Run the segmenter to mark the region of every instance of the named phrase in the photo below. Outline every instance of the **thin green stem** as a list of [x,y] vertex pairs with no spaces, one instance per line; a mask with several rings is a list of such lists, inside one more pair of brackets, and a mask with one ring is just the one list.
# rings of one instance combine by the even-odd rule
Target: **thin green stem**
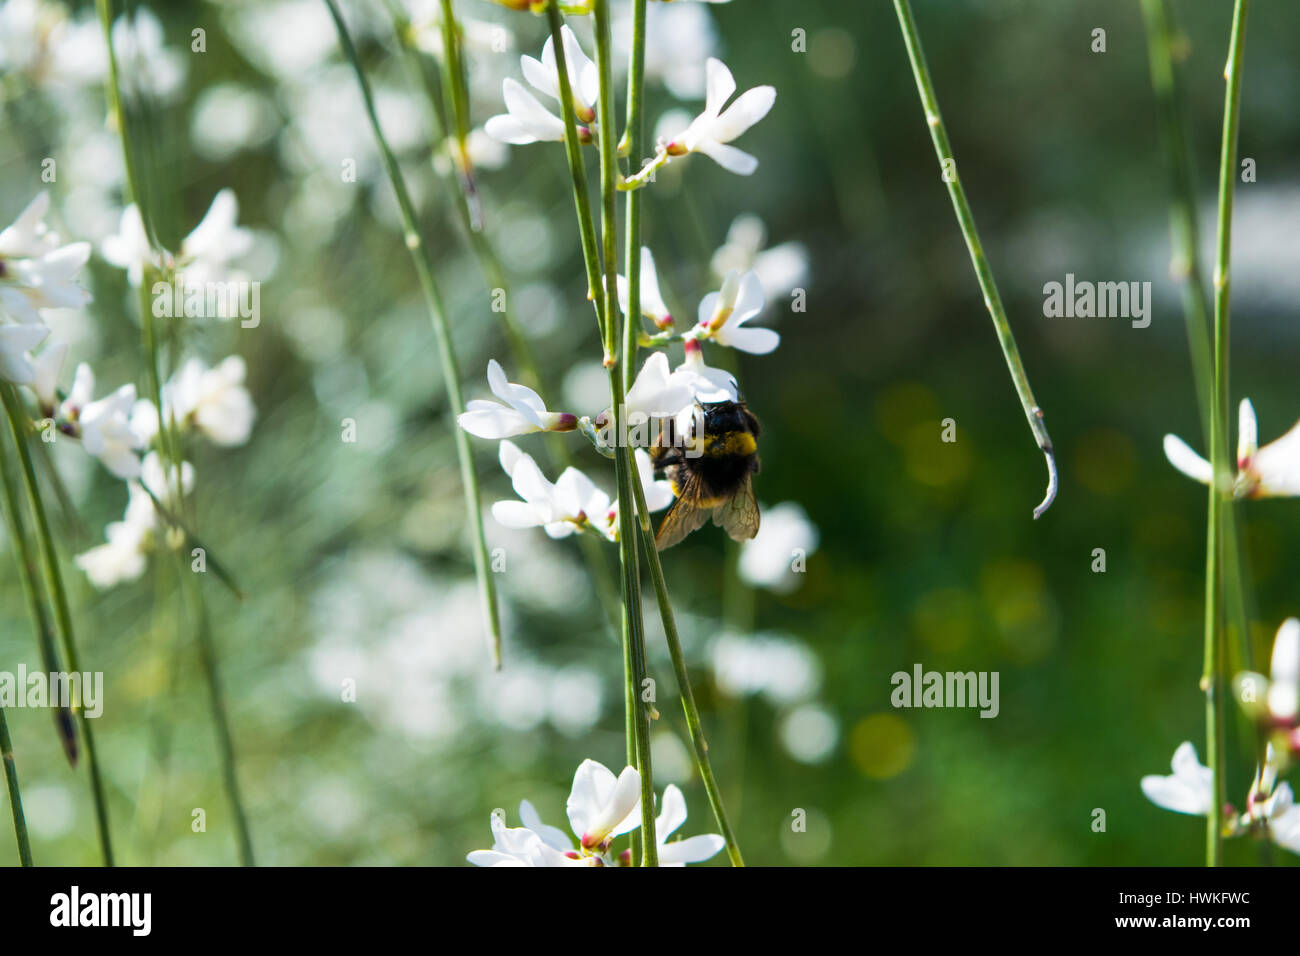
[[708,754],[708,748],[686,665],[658,551],[651,528],[643,489],[640,480],[633,481],[637,506],[638,528],[657,599],[659,610],[698,769],[733,866],[743,866],[744,862],[725,810],[720,790],[714,776]]
[[[30,617],[35,628],[37,644],[43,666],[48,673],[56,673],[62,670],[53,620],[45,600],[35,548],[29,534],[20,503],[20,480],[13,461],[7,452],[0,450],[0,473],[3,479],[3,490],[11,538],[14,543]],[[75,767],[78,755],[75,725],[69,708],[60,706],[55,709],[55,723],[62,747],[70,765]]]
[[[238,780],[236,752],[218,668],[218,659],[209,615],[201,589],[194,582],[182,583],[182,593],[188,590],[192,596],[201,663],[209,693],[209,700],[218,739],[224,785],[234,813],[239,857],[242,866],[250,867],[255,865],[251,834]],[[177,573],[184,579],[186,572],[181,560],[177,565]]]
[[[600,89],[598,109],[600,134],[603,282],[605,349],[611,388],[611,405],[615,436],[622,436],[621,423],[624,414],[625,380],[616,358],[619,308],[617,290],[617,219],[618,171],[613,102],[614,90],[609,0],[598,0],[593,4]],[[619,546],[623,577],[624,629],[628,635],[631,669],[624,677],[636,689],[646,686],[647,671],[645,654],[633,486],[640,483],[630,447],[620,439],[615,458],[618,487],[620,535]],[[654,792],[649,736],[649,713],[638,699],[634,711],[635,746],[641,785],[641,866],[658,866]],[[561,65],[560,75],[568,71]]]
[[141,214],[142,223],[151,248],[160,248],[151,217],[147,213],[143,183],[133,151],[125,147],[129,140],[126,112],[121,94],[118,63],[112,29],[112,0],[96,0],[96,5],[107,48],[107,67],[108,73],[106,86],[109,99],[110,113],[124,146],[124,159],[127,188]]
[[601,265],[580,142],[572,109],[566,105],[573,103],[573,98],[562,34],[563,20],[559,10],[553,2],[546,8],[556,63],[565,129],[566,154],[570,171],[588,286],[588,297],[593,303],[596,312],[598,328],[605,351],[604,361],[607,365],[616,359],[610,340],[609,322],[606,317],[605,297],[602,293]]
[[0,707],[0,758],[3,762],[15,834],[21,865],[29,868],[34,865],[22,801],[13,748],[3,707]]
[[[623,378],[625,390],[631,388],[635,369],[641,320],[640,294],[641,290],[641,192],[634,189],[626,193],[626,245],[624,257],[628,289],[628,307],[625,319],[623,346]],[[647,0],[632,0],[632,39],[628,78],[627,117],[624,135],[633,164],[639,161],[644,139],[643,111]]]
[[1034,510],[1034,518],[1041,516],[1054,501],[1058,485],[1057,468],[1052,444],[1045,425],[1043,412],[1036,402],[994,278],[983,249],[958,171],[939,108],[932,81],[908,0],[894,0],[902,34],[941,170],[980,286],[1011,376],[1031,430],[1045,458],[1048,471],[1048,486],[1044,499]]
[[[83,673],[78,656],[69,603],[49,522],[41,495],[26,438],[27,418],[20,399],[12,385],[0,385],[0,397],[5,407],[13,440],[18,452],[29,507],[32,513],[45,574],[45,584],[51,599],[62,642],[65,659],[72,672]],[[114,866],[106,796],[91,723],[78,702],[75,709],[80,720],[85,746],[95,808],[99,841],[105,866]]]
[[1207,757],[1214,781],[1212,805],[1207,824],[1206,864],[1214,867],[1221,863],[1226,771],[1225,718],[1226,663],[1223,636],[1222,586],[1223,528],[1226,501],[1231,492],[1227,438],[1228,425],[1231,240],[1246,17],[1250,0],[1236,0],[1225,75],[1226,85],[1219,177],[1218,223],[1214,285],[1214,365],[1211,446],[1212,481],[1209,493],[1207,540],[1205,645],[1202,687],[1206,691]]
[[[350,35],[335,0],[324,0],[335,23],[341,46],[356,76],[370,124],[380,150],[387,174],[397,199],[405,231],[405,240],[415,266],[439,350],[448,404],[455,415],[464,409],[458,366],[440,293],[434,275],[431,255],[418,230],[416,212],[399,165],[380,126],[370,86]],[[473,552],[493,664],[498,670],[501,665],[501,635],[495,585],[488,564],[487,546],[483,526],[478,485],[466,432],[452,424],[465,496],[468,521],[474,537]]]

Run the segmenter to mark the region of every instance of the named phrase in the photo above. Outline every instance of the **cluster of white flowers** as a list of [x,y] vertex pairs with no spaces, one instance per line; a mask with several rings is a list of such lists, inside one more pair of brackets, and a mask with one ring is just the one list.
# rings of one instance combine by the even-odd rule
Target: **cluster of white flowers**
[[[1239,815],[1231,805],[1225,805],[1225,836],[1264,835],[1290,851],[1300,854],[1300,808],[1295,806],[1293,790],[1288,783],[1276,783],[1300,749],[1300,732],[1297,728],[1300,709],[1300,619],[1290,618],[1283,622],[1276,635],[1272,652],[1270,677],[1244,671],[1233,680],[1238,702],[1260,730],[1265,743],[1265,757],[1247,796],[1245,811]],[[1170,776],[1149,775],[1141,779],[1141,787],[1148,798],[1159,806],[1176,812],[1204,816],[1210,815],[1213,802],[1213,772],[1199,763],[1194,745],[1185,741],[1175,752]]]
[[[83,307],[92,296],[74,280],[92,252],[90,242],[63,244],[45,222],[49,206],[48,194],[41,192],[0,236],[0,378],[31,389],[43,433],[74,438],[113,475],[128,482],[128,503],[122,520],[107,527],[106,541],[76,559],[95,586],[106,587],[138,577],[144,570],[144,557],[157,543],[158,518],[150,493],[160,502],[178,503],[193,485],[193,467],[184,462],[168,476],[156,453],[147,451],[159,433],[160,414],[150,398],[138,398],[135,384],[126,384],[96,399],[96,377],[89,363],[78,364],[66,393],[59,384],[69,345],[61,342],[32,353],[51,334],[41,315],[45,310]],[[232,355],[211,369],[199,358],[189,359],[162,388],[163,421],[180,432],[192,431],[224,447],[247,442],[255,412],[244,384],[244,360]],[[222,192],[200,224],[182,244],[183,261],[204,276],[215,276],[231,250],[239,250],[233,196]],[[132,206],[123,214],[123,234],[104,241],[104,258],[126,270],[134,283],[141,282],[146,263],[161,268],[160,257],[152,255],[138,214]]]
[[[631,850],[614,851],[614,839],[637,829],[641,821],[639,773],[629,765],[617,776],[601,763],[588,759],[578,767],[567,803],[567,814],[576,842],[561,829],[543,823],[530,801],[521,801],[519,813],[523,826],[509,829],[502,816],[494,813],[490,819],[494,842],[491,849],[471,851],[467,861],[479,866],[563,867],[568,866],[631,866]],[[688,819],[684,796],[675,785],[666,787],[655,826],[660,866],[679,866],[704,861],[716,855],[725,844],[721,835],[707,834],[676,840],[669,839]]]

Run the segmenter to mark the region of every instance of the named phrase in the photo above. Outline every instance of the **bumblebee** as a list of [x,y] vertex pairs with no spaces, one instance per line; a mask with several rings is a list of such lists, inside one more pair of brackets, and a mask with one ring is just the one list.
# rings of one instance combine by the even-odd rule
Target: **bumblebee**
[[742,402],[726,401],[696,405],[686,436],[675,421],[666,422],[650,452],[656,477],[669,479],[676,497],[655,535],[659,551],[678,543],[712,517],[713,523],[724,528],[733,540],[741,541],[755,537],[761,519],[752,486],[752,477],[760,468],[756,441],[761,429],[756,418]]

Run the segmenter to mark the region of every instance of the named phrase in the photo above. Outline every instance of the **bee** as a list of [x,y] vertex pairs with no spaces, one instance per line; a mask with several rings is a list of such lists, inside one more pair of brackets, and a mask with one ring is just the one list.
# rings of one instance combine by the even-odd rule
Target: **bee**
[[650,454],[656,477],[669,479],[676,497],[655,535],[659,551],[676,544],[712,517],[713,523],[724,528],[733,540],[741,541],[755,537],[761,519],[752,486],[752,477],[760,468],[756,440],[760,432],[759,423],[743,402],[723,401],[696,405],[686,441],[681,440],[679,425],[673,419],[665,423]]

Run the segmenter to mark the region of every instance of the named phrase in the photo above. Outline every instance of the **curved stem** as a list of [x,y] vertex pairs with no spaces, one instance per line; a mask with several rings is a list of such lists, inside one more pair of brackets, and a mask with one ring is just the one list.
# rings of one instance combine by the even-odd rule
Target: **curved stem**
[[1045,458],[1048,474],[1048,486],[1044,499],[1033,511],[1034,518],[1040,517],[1054,501],[1058,487],[1058,476],[1053,447],[1044,422],[1043,412],[1036,402],[990,267],[986,258],[953,156],[919,37],[908,0],[894,0],[902,34],[937,156],[969,254],[1011,376],[1031,430]]
[[[440,355],[448,404],[453,414],[459,414],[464,408],[457,362],[429,252],[418,230],[415,210],[398,163],[380,126],[370,87],[354,45],[335,0],[324,0],[335,23],[341,46],[355,74],[369,121],[381,153],[385,169],[397,199],[405,231],[405,240],[416,269]],[[453,423],[453,431],[463,484],[468,521],[473,533],[473,554],[493,664],[498,670],[501,666],[501,635],[495,584],[489,569],[478,485],[467,434]]]
[[1231,231],[1236,175],[1236,163],[1245,26],[1250,0],[1236,0],[1225,75],[1226,85],[1219,177],[1218,223],[1214,283],[1214,349],[1213,406],[1210,418],[1212,481],[1209,493],[1207,544],[1205,642],[1202,687],[1206,693],[1207,757],[1214,779],[1212,806],[1207,822],[1206,847],[1207,866],[1221,864],[1226,762],[1224,692],[1226,688],[1226,666],[1223,636],[1223,595],[1224,515],[1231,490],[1227,440],[1228,419]]

